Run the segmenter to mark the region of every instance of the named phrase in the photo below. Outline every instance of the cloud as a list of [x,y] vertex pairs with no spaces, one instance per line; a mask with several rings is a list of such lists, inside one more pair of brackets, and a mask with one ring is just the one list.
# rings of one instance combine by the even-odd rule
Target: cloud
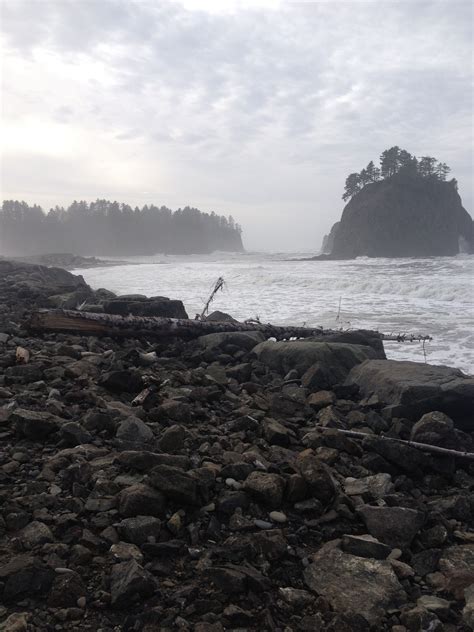
[[[9,197],[30,197],[37,193],[46,206],[78,196],[105,195],[133,203],[186,204],[233,214],[244,226],[247,243],[252,247],[315,247],[342,210],[340,195],[347,172],[359,169],[395,143],[418,155],[429,153],[451,164],[468,209],[472,206],[472,191],[468,189],[472,164],[471,93],[468,88],[472,71],[472,8],[470,2],[371,2],[261,3],[215,2],[187,3],[134,0],[55,1],[3,0],[2,23],[4,34],[2,127],[11,131],[3,160],[2,188]],[[48,160],[55,159],[53,174]]]

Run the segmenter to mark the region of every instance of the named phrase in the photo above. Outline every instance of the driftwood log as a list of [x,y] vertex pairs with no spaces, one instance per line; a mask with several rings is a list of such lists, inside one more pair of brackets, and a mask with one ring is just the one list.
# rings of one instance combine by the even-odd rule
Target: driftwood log
[[[342,330],[288,326],[278,326],[256,322],[246,323],[208,321],[156,317],[126,316],[58,309],[43,309],[33,312],[27,324],[28,328],[34,331],[68,332],[83,335],[104,335],[114,337],[150,337],[159,338],[176,337],[190,339],[211,333],[228,332],[260,331],[268,338],[273,337],[278,340],[294,338],[322,337],[341,333]],[[401,342],[419,340],[431,340],[429,336],[386,335],[373,331],[374,336],[378,335],[382,340],[390,340]]]
[[356,431],[341,429],[337,428],[321,427],[319,426],[314,429],[318,432],[327,432],[341,434],[359,440],[369,440],[374,438],[388,442],[404,444],[422,451],[432,454],[461,458],[465,459],[474,460],[474,453],[465,451],[461,451],[423,443],[391,437],[377,435]]

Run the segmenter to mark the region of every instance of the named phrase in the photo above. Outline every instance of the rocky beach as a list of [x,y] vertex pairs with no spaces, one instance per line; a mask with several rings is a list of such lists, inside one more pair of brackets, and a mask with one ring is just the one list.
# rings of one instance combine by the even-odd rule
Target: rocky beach
[[106,289],[92,290],[81,277],[61,269],[0,259],[0,631],[15,632],[68,630],[220,632],[226,630],[324,631],[467,632],[474,627],[474,379],[454,368],[386,359],[382,341],[374,331],[345,332],[299,341],[269,342],[260,331],[213,333],[189,340],[148,336],[118,338],[32,331],[29,324],[32,312],[40,308],[80,309],[86,312],[187,318],[179,297],[117,296]]

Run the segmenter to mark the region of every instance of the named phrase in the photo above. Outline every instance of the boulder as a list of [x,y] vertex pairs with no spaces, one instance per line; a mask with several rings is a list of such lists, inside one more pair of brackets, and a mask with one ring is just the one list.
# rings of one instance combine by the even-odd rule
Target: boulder
[[134,560],[130,560],[114,565],[112,568],[110,579],[110,584],[111,602],[112,606],[118,609],[125,609],[138,600],[152,595],[156,588],[156,584],[152,575],[144,569]]
[[261,332],[255,331],[248,331],[244,332],[228,332],[214,333],[201,336],[197,339],[196,344],[199,353],[204,354],[204,358],[212,359],[220,353],[232,353],[236,350],[249,351],[253,349],[256,345],[264,341],[265,337]]
[[190,475],[179,468],[166,465],[159,465],[154,467],[150,474],[150,478],[151,484],[173,502],[195,505],[199,505],[199,500],[197,480]]
[[171,300],[165,297],[144,298],[137,300],[132,296],[130,297],[118,297],[110,301],[105,302],[103,308],[105,313],[121,315],[125,316],[130,314],[136,316],[159,317],[183,319],[189,318],[181,300]]
[[365,558],[347,554],[336,548],[328,548],[324,548],[313,556],[313,563],[308,566],[304,572],[304,579],[309,588],[328,601],[335,611],[352,615],[360,614],[371,625],[376,625],[381,622],[388,610],[399,607],[406,599],[406,595],[395,574],[389,562]]
[[433,411],[422,416],[420,420],[414,425],[411,431],[410,440],[417,442],[449,448],[456,449],[460,448],[459,441],[456,435],[453,422],[448,416],[441,412],[437,411]]
[[467,376],[457,369],[445,366],[437,366],[409,361],[404,361],[369,359],[351,370],[347,378],[346,384],[356,384],[363,396],[369,397],[375,394],[386,407],[384,412],[393,417],[403,417],[415,421],[427,412],[440,411],[449,416],[457,427],[464,430],[474,430],[474,417],[471,412],[474,408],[474,377]]
[[3,594],[2,598],[5,603],[11,602],[32,594],[45,594],[50,588],[54,578],[54,571],[38,559],[28,555],[20,555],[13,558],[8,562],[0,565],[0,580],[4,585]]
[[285,485],[284,479],[280,476],[276,474],[254,471],[246,478],[244,487],[246,491],[258,501],[270,508],[275,509],[279,508],[282,502]]
[[11,415],[10,420],[15,424],[16,430],[20,435],[32,440],[40,440],[44,439],[59,428],[59,419],[50,413],[17,408]]
[[296,369],[301,376],[314,365],[324,366],[324,384],[319,382],[314,385],[315,391],[324,388],[328,388],[337,383],[344,381],[351,369],[366,360],[385,357],[369,346],[334,342],[319,342],[304,340],[276,342],[267,341],[257,345],[253,350],[253,354],[262,362],[282,375],[286,375],[291,369]]
[[370,534],[375,537],[381,542],[397,548],[403,549],[409,546],[411,542],[422,526],[424,522],[424,515],[419,511],[403,507],[380,507],[364,505],[357,509],[364,521]]

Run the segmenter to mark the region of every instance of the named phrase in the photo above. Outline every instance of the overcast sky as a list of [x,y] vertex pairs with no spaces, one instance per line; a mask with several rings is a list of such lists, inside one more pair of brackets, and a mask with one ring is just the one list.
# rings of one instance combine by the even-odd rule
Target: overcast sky
[[186,205],[233,216],[242,224],[247,249],[318,249],[323,235],[339,219],[343,206],[341,196],[346,176],[379,156],[384,149],[396,144],[416,155],[432,155],[451,165],[465,208],[472,213],[472,5],[470,1],[372,1],[283,3],[276,1],[172,0],[0,0],[3,37],[1,130],[3,150],[1,196],[39,203],[45,208],[79,199],[107,198],[139,205],[150,202],[175,208]]

